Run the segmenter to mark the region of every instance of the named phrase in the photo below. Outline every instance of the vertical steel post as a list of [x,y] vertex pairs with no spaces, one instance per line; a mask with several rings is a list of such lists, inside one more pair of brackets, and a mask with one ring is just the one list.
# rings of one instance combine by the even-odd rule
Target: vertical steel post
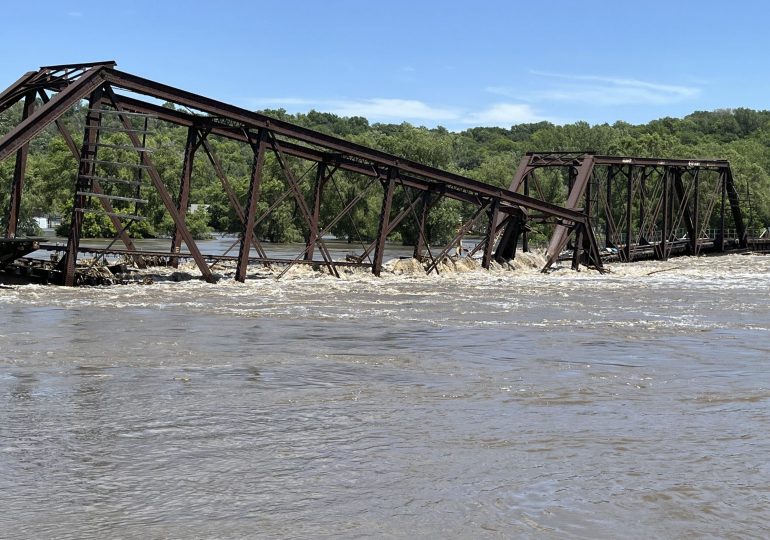
[[644,199],[647,195],[647,178],[648,174],[646,169],[642,169],[642,175],[639,179],[639,235],[636,241],[640,244],[646,241],[644,234],[644,223],[647,218],[647,210]]
[[632,196],[633,192],[633,175],[634,169],[632,165],[628,166],[627,178],[626,217],[625,254],[625,262],[631,262],[632,224],[632,212],[633,200]]
[[494,199],[488,213],[489,219],[482,261],[482,267],[485,269],[489,269],[492,257],[496,233],[496,225],[499,215],[499,208],[500,202],[498,199]]
[[[17,151],[13,179],[11,186],[5,233],[5,238],[15,238],[17,229],[21,206],[29,147],[29,143],[26,143]],[[36,95],[33,90],[25,95],[22,117],[22,121],[29,117],[34,110],[35,100]]]
[[[191,185],[191,178],[193,167],[193,162],[198,140],[198,130],[196,126],[190,126],[188,130],[183,163],[177,207],[177,211],[181,219],[185,221],[188,207]],[[181,251],[182,236],[181,231],[175,226],[172,238],[171,251],[172,254],[177,254]],[[172,267],[177,268],[179,260],[177,257],[172,256],[170,261]]]
[[606,190],[605,225],[605,247],[607,248],[614,247],[613,242],[611,240],[610,234],[612,218],[612,183],[614,180],[616,170],[614,166],[610,165],[608,169]]
[[316,239],[312,233],[313,228],[318,231],[321,231],[320,220],[320,210],[323,191],[326,180],[326,162],[318,162],[313,191],[313,206],[311,212],[312,223],[309,228],[306,240],[306,247],[304,259],[308,261],[312,261],[314,257],[314,251]]
[[429,215],[431,194],[430,190],[422,191],[421,198],[421,205],[418,226],[417,237],[414,249],[413,256],[417,260],[422,261],[424,254],[427,225],[428,215]]
[[239,255],[236,273],[236,281],[245,282],[248,267],[249,253],[251,247],[254,230],[255,215],[260,193],[263,166],[267,141],[267,133],[265,129],[260,129],[259,131],[256,145],[251,144],[255,155],[254,158],[246,205],[246,218],[240,245]]
[[693,237],[691,240],[691,251],[693,255],[698,255],[700,247],[700,232],[699,225],[700,221],[699,214],[700,209],[699,200],[699,171],[696,170],[693,181],[694,181],[693,221],[693,228],[694,232]]
[[670,181],[671,175],[671,171],[669,167],[666,167],[663,179],[663,190],[662,194],[663,200],[663,225],[661,235],[659,258],[662,260],[667,260],[668,256],[667,246],[670,232],[671,190]]
[[97,153],[97,147],[102,116],[98,110],[102,99],[102,90],[100,87],[90,95],[82,148],[78,177],[76,182],[74,200],[66,253],[62,263],[63,271],[63,283],[66,287],[75,285],[76,265],[87,197],[78,193],[90,190],[90,181],[86,177],[93,175]]
[[[524,227],[522,233],[522,252],[529,252],[528,239],[528,231],[526,227]],[[529,175],[524,180],[524,196],[530,196],[529,183]]]
[[[142,151],[143,143],[132,129],[132,125],[128,117],[124,114],[119,114],[118,116],[132,145],[136,148],[140,156],[141,165],[145,166],[151,181],[162,201],[164,206],[177,227],[182,233],[182,238],[196,263],[204,279],[213,283],[216,280],[185,223],[178,214],[176,206],[148,152]],[[123,113],[124,109],[111,87],[107,85],[104,90],[113,106],[119,113]]]
[[726,223],[726,209],[727,187],[727,173],[723,169],[720,173],[721,191],[720,223],[719,240],[718,247],[721,252],[725,252],[725,243],[726,231],[725,227]]
[[580,258],[582,247],[583,242],[584,226],[581,224],[576,224],[575,228],[576,230],[576,235],[574,248],[573,252],[572,263],[572,270],[580,272]]
[[381,272],[386,238],[388,229],[393,196],[395,185],[395,179],[397,175],[397,169],[391,166],[388,170],[387,178],[384,183],[384,193],[379,224],[376,244],[374,254],[372,271],[375,276],[380,276]]

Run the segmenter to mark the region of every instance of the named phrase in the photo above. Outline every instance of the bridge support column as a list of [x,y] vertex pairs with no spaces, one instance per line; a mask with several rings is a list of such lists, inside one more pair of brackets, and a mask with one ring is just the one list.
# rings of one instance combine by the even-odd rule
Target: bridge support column
[[380,276],[384,254],[385,243],[389,227],[389,221],[395,184],[395,179],[398,173],[394,167],[389,168],[387,178],[384,184],[384,193],[379,224],[377,238],[377,242],[375,247],[372,271],[375,276]]
[[[528,228],[524,226],[522,233],[522,252],[529,252],[528,239]],[[524,178],[524,196],[530,196],[529,181],[529,177]]]
[[727,173],[723,170],[720,174],[721,191],[720,224],[720,228],[718,242],[718,248],[720,252],[725,252],[725,236],[726,232],[725,227],[726,198],[727,194]]
[[574,228],[576,234],[574,247],[572,261],[572,269],[575,271],[580,271],[581,254],[582,250],[583,238],[584,227],[580,224],[576,224]]
[[240,244],[239,255],[236,273],[236,281],[245,282],[248,267],[249,253],[251,247],[254,230],[255,216],[257,204],[259,198],[264,160],[267,141],[266,132],[264,129],[260,129],[257,139],[257,144],[251,143],[255,155],[254,157],[251,176],[247,198],[245,222]]
[[496,226],[499,216],[499,200],[495,199],[492,203],[491,207],[488,213],[489,219],[482,261],[482,267],[485,269],[489,269],[492,258],[496,234]]
[[91,182],[86,178],[93,175],[97,153],[97,147],[102,115],[98,112],[102,99],[102,88],[93,92],[90,96],[82,149],[78,175],[75,187],[75,193],[66,253],[62,263],[63,273],[63,283],[66,287],[75,285],[76,265],[87,198],[79,192],[89,191]]
[[605,248],[615,247],[611,237],[611,231],[613,226],[612,221],[612,192],[613,194],[612,185],[616,172],[616,168],[610,164],[607,174],[606,195],[605,222]]
[[637,237],[637,241],[640,245],[647,242],[644,230],[646,218],[646,180],[648,175],[646,170],[644,170],[640,178],[639,195],[639,233]]
[[427,232],[427,222],[431,205],[431,190],[422,191],[420,211],[417,227],[418,225],[417,237],[414,249],[413,256],[417,260],[422,261],[426,244]]
[[[25,143],[17,152],[12,184],[11,186],[5,233],[5,238],[15,238],[18,224],[28,156],[29,144]],[[22,118],[23,121],[30,116],[34,110],[35,100],[36,95],[34,91],[25,94]]]
[[659,245],[659,249],[658,258],[661,260],[667,260],[668,256],[668,244],[671,224],[670,220],[671,206],[671,171],[669,167],[666,167],[663,177],[663,189],[662,193],[663,201],[663,224],[661,232],[661,239]]
[[[184,154],[184,158],[177,207],[177,211],[181,219],[185,221],[189,200],[190,190],[194,156],[198,145],[198,130],[194,125],[188,128],[187,139]],[[180,252],[182,240],[181,231],[175,226],[171,247],[171,253],[176,254]],[[171,267],[178,268],[179,258],[171,256]]]
[[314,184],[313,193],[313,205],[311,212],[312,223],[309,229],[306,241],[306,248],[304,256],[304,260],[312,261],[314,256],[315,244],[316,240],[311,231],[313,227],[320,232],[320,213],[321,201],[326,181],[326,163],[320,161],[317,166],[317,172]]
[[694,185],[694,194],[692,220],[693,218],[693,229],[694,233],[691,239],[691,250],[692,254],[698,256],[700,249],[700,218],[699,214],[700,210],[700,205],[699,201],[700,195],[699,182],[700,184],[699,171],[696,171],[693,179]]
[[631,258],[632,226],[633,194],[633,167],[629,166],[627,172],[626,222],[626,228],[624,257],[626,262],[630,262]]

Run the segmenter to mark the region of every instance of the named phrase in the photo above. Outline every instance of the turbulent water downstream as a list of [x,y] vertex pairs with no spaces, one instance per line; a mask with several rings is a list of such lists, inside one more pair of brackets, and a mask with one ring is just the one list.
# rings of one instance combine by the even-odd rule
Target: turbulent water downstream
[[438,276],[345,274],[341,280],[302,269],[285,278],[207,284],[199,281],[77,289],[31,286],[0,290],[0,538],[289,538],[293,537],[632,538],[766,537],[770,522],[770,256],[731,256],[614,266],[610,275],[564,269],[545,276],[535,270],[447,273]]

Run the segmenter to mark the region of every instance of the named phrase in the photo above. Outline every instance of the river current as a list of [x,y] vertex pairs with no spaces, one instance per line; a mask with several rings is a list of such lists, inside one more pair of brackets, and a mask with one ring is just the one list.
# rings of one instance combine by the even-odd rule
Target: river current
[[228,278],[214,284],[192,281],[75,289],[29,285],[0,290],[0,537],[5,538],[709,538],[765,538],[770,530],[770,257],[753,254],[615,265],[609,275],[560,269],[546,276],[524,263],[517,271],[443,272],[440,276],[386,273],[379,279],[357,270],[337,278],[300,268],[278,281],[268,277],[237,283]]

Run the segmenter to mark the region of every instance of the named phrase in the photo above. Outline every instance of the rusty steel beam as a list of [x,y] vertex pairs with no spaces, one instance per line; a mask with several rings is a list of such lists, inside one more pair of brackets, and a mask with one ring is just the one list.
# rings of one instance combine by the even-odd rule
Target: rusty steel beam
[[99,67],[89,69],[80,77],[55,96],[46,104],[36,109],[34,113],[20,123],[0,140],[0,161],[2,161],[18,150],[65,113],[77,102],[85,98],[104,83],[104,68]]
[[[177,212],[182,220],[186,219],[188,205],[191,187],[191,179],[195,152],[198,145],[198,129],[194,126],[190,126],[187,131],[187,138],[185,146],[177,207]],[[182,241],[182,233],[176,226],[172,236],[171,253],[179,253]],[[178,268],[178,258],[172,256],[171,261],[171,267]]]
[[[594,158],[590,155],[586,155],[581,162],[573,185],[570,190],[566,204],[566,208],[575,209],[582,198],[589,180],[593,172],[594,162]],[[546,250],[546,257],[551,264],[558,258],[561,251],[567,242],[568,227],[559,223],[555,229],[548,246]]]
[[[361,200],[376,183],[376,180],[380,180],[380,176],[374,178],[370,178],[368,183],[364,187],[346,206],[332,221],[325,225],[323,229],[319,231],[317,236],[321,237],[330,232],[333,227],[344,217],[348,214],[353,207]],[[304,258],[305,251],[298,256],[279,274],[278,278],[279,278],[286,274],[294,264],[299,262]],[[335,261],[334,265],[340,265],[340,261]],[[305,262],[311,262],[306,260],[305,260]]]
[[695,168],[721,170],[730,167],[729,160],[700,159],[680,159],[658,158],[646,158],[622,156],[605,156],[593,155],[593,160],[596,165],[615,165],[620,166],[624,165],[641,166],[657,166],[687,168]]
[[[9,199],[9,206],[6,218],[6,224],[5,237],[11,239],[16,237],[18,222],[21,209],[22,192],[23,192],[29,148],[29,144],[27,143],[17,150],[14,171]],[[36,97],[36,93],[33,91],[25,94],[22,116],[22,121],[28,118],[34,110]]]
[[447,256],[449,252],[476,223],[481,216],[485,212],[490,208],[492,201],[488,201],[487,203],[479,207],[472,217],[461,226],[457,234],[453,239],[432,262],[426,272],[428,275],[435,269],[437,273],[439,273],[438,266]]
[[[415,206],[420,202],[420,198],[416,198],[400,210],[396,216],[389,220],[387,234],[386,232],[386,237],[392,233],[403,221],[408,215],[414,211]],[[379,240],[376,237],[369,245],[365,247],[364,252],[357,259],[362,260],[366,258],[376,246]]]
[[688,236],[690,240],[689,244],[690,254],[695,255],[696,247],[693,240],[699,235],[696,231],[695,220],[691,214],[689,208],[689,192],[685,188],[683,180],[683,171],[676,168],[674,176],[674,190],[679,203],[680,208],[683,214],[683,218]]
[[297,206],[306,222],[310,230],[310,236],[314,239],[314,243],[318,248],[331,274],[338,278],[339,276],[332,258],[319,232],[319,223],[314,221],[299,185],[292,172],[285,160],[281,146],[273,134],[268,132],[269,142],[283,174],[293,193]]
[[[313,188],[313,198],[312,219],[317,225],[320,221],[321,204],[323,192],[327,179],[326,169],[327,165],[324,161],[317,163],[317,168]],[[313,260],[314,256],[315,239],[309,230],[306,239],[306,248],[304,256],[305,260]]]
[[375,247],[373,265],[373,274],[380,277],[383,261],[385,244],[389,229],[389,225],[390,215],[396,179],[398,173],[395,168],[391,168],[383,185],[384,191],[377,236],[377,242]]
[[[117,215],[109,199],[101,197],[96,197],[111,221],[121,240],[128,251],[136,251],[136,248],[121,221]],[[71,134],[61,120],[57,119],[54,123],[76,161],[79,163],[81,158],[80,152]],[[96,193],[102,195],[104,191],[97,179],[92,179],[92,190]],[[138,255],[132,255],[135,264],[141,269],[146,268],[146,264],[142,257]],[[49,101],[48,96],[44,90],[39,90],[38,93],[44,103]]]
[[268,129],[273,136],[280,135],[309,144],[318,146],[356,158],[367,160],[384,167],[394,167],[407,174],[419,176],[457,188],[471,190],[482,196],[499,198],[506,202],[550,214],[568,221],[577,222],[582,220],[582,213],[567,209],[554,204],[518,194],[502,188],[498,188],[457,174],[420,164],[416,162],[305,128],[186,91],[113,69],[106,69],[105,77],[112,85],[130,91],[185,106],[218,117],[241,123],[248,127]]
[[103,92],[102,88],[98,88],[89,96],[89,109],[87,115],[77,181],[74,192],[74,199],[71,216],[70,228],[65,256],[62,262],[63,282],[64,286],[74,286],[76,282],[76,266],[85,208],[87,199],[82,193],[91,187],[87,178],[93,175],[94,163],[98,148],[99,128],[101,124],[102,116],[96,109],[102,98]]
[[497,226],[500,219],[499,212],[499,201],[494,199],[489,214],[489,218],[486,236],[484,240],[485,244],[482,259],[482,267],[489,270],[492,259],[497,230]]
[[422,260],[427,243],[426,238],[426,230],[429,213],[432,206],[431,200],[432,196],[432,192],[429,190],[424,190],[420,196],[421,202],[419,218],[417,218],[418,233],[412,257],[418,260]]
[[[159,120],[165,121],[178,125],[188,127],[195,122],[201,122],[210,129],[210,134],[240,142],[249,143],[242,129],[235,129],[218,125],[214,120],[180,111],[147,103],[128,97],[119,95],[118,99],[121,105],[134,112],[149,113],[156,115]],[[282,140],[280,140],[281,149],[284,154],[319,163],[325,162],[342,170],[371,177],[385,176],[386,168],[371,164],[367,165],[354,161],[342,158],[339,154],[334,154]],[[458,188],[450,187],[442,183],[406,175],[399,171],[398,180],[407,186],[422,190],[430,190],[459,201],[475,205],[481,204],[479,196],[470,191],[464,191]],[[518,206],[506,201],[500,207],[501,212],[507,214],[517,211]]]
[[248,267],[249,257],[249,253],[251,246],[254,233],[254,224],[256,209],[261,187],[262,175],[265,153],[267,145],[267,134],[265,130],[260,130],[255,141],[251,141],[252,148],[254,152],[254,158],[246,205],[246,218],[242,234],[238,259],[238,263],[236,273],[236,280],[241,282],[245,281]]
[[[155,166],[147,152],[138,151],[141,162],[145,165],[149,176],[167,211],[171,216],[177,229],[181,231],[182,237],[203,276],[206,281],[214,282],[215,278],[202,256],[198,247],[188,229],[176,210],[173,199],[166,188]],[[126,132],[136,150],[142,148],[141,142],[135,132],[131,131],[132,125],[128,117],[123,114],[118,114]],[[105,90],[110,101],[117,111],[124,112],[116,100],[112,88],[106,84]]]
[[[235,211],[242,225],[246,225],[246,216],[242,206],[229,181],[219,160],[216,156],[211,146],[206,137],[202,137],[202,145],[206,154],[215,170],[216,175],[220,181],[231,205]],[[266,253],[256,235],[252,235],[252,245],[262,259],[267,259]]]
[[26,95],[29,91],[28,82],[39,72],[31,71],[26,73],[0,94],[0,114],[11,107]]

